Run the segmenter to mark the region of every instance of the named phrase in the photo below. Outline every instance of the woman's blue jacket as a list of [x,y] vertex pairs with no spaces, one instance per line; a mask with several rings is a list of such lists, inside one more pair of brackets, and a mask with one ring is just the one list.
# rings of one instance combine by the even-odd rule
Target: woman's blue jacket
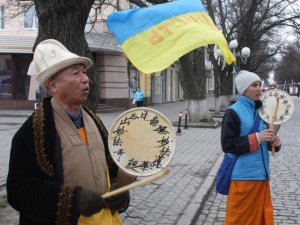
[[[254,123],[255,114],[257,110],[257,103],[253,100],[245,96],[239,96],[238,101],[227,109],[223,121],[221,138],[222,136],[222,145],[223,151],[227,154],[238,154],[239,157],[233,169],[231,180],[263,180],[270,179],[269,159],[268,144],[267,142],[261,142],[256,151],[250,151],[250,145],[248,135]],[[258,132],[267,128],[265,123],[260,119],[260,124],[257,132]]]

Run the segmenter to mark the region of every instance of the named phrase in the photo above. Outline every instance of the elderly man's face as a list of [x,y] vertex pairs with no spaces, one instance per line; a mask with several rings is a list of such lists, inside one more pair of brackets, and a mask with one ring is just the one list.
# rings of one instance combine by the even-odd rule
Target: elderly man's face
[[80,64],[76,64],[69,67],[63,70],[58,73],[52,78],[48,80],[47,85],[53,96],[53,97],[58,99],[63,105],[68,106],[72,106],[80,105],[86,101],[89,93],[89,79],[87,75],[85,65]]

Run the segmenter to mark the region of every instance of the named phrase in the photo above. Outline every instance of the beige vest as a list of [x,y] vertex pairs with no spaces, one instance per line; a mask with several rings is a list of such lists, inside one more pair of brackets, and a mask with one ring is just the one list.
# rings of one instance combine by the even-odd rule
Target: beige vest
[[51,102],[53,108],[55,124],[61,142],[63,167],[64,184],[72,184],[95,191],[101,194],[105,193],[107,191],[106,166],[105,150],[101,135],[95,123],[85,110],[82,110],[84,123],[88,144],[86,145],[82,139],[75,125],[61,106],[52,97]]

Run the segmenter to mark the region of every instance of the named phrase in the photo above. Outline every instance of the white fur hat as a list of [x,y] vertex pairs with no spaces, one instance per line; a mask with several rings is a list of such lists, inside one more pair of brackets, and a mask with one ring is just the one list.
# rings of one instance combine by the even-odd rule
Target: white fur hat
[[256,74],[255,73],[244,70],[240,71],[235,79],[235,81],[236,87],[239,93],[239,94],[243,95],[245,91],[253,82],[258,81],[262,82],[261,81],[260,77]]
[[92,63],[90,59],[85,57],[81,57],[71,52],[67,49],[61,43],[56,40],[52,39],[48,39],[39,43],[36,48],[34,53],[33,60],[30,65],[27,74],[32,76],[36,76],[37,83],[45,88],[47,80],[54,76],[58,72],[66,68],[75,64],[85,64],[87,69],[91,67]]

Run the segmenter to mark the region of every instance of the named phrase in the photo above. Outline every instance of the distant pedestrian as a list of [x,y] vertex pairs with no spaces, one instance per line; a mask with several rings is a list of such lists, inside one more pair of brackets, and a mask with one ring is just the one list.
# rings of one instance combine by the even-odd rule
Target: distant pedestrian
[[277,82],[274,81],[270,83],[268,87],[268,89],[273,89],[277,88]]
[[145,98],[144,93],[140,88],[139,86],[137,90],[138,91],[136,91],[134,96],[135,102],[137,107],[142,107],[144,104],[144,100]]
[[226,212],[225,225],[273,225],[274,222],[269,181],[270,177],[269,160],[269,152],[273,143],[275,147],[275,151],[279,151],[281,145],[279,136],[274,136],[273,130],[267,128],[267,125],[259,118],[258,129],[256,133],[249,133],[254,124],[256,114],[258,117],[257,109],[261,107],[261,103],[259,99],[262,93],[261,86],[261,79],[254,73],[246,71],[240,71],[235,80],[236,86],[239,93],[238,101],[227,109],[224,116],[222,124],[221,139],[222,148],[225,154],[235,154],[239,156],[232,171],[231,178],[230,188],[227,201]]

